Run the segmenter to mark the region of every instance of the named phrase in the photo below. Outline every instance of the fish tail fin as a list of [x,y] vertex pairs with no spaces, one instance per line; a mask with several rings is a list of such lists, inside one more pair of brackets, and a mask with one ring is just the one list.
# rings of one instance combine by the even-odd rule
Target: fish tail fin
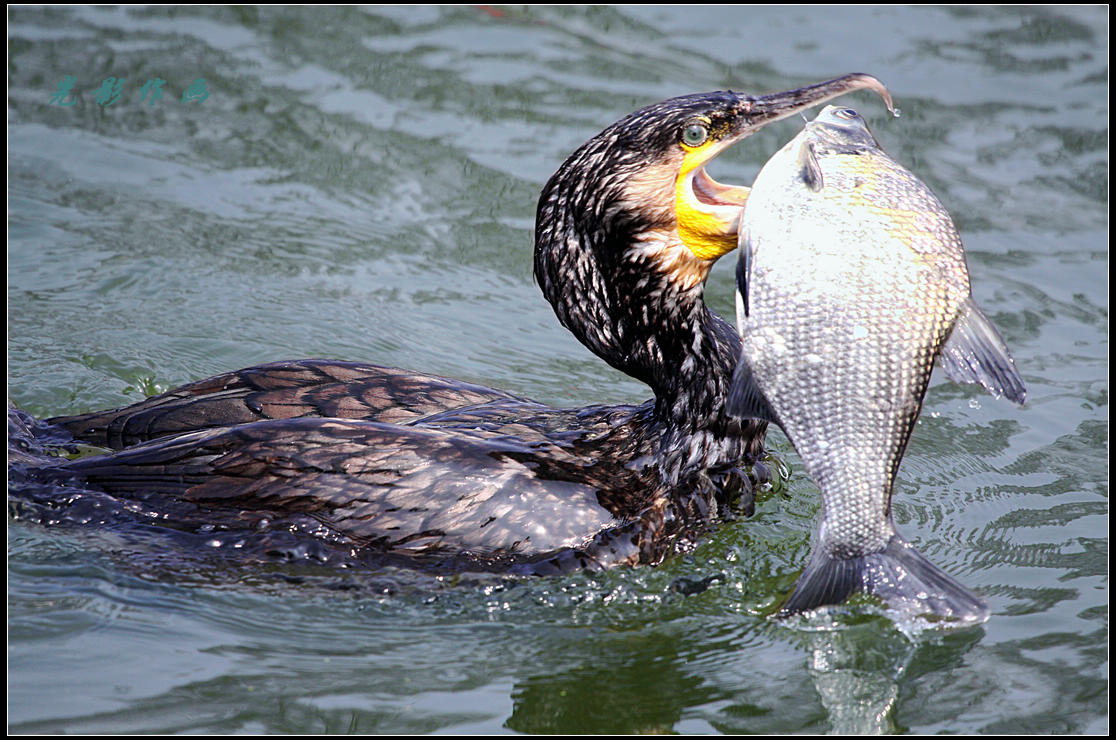
[[793,592],[780,611],[781,617],[828,605],[837,605],[856,592],[871,594],[884,600],[889,608],[909,617],[925,617],[971,624],[983,623],[989,616],[989,609],[985,601],[938,568],[895,533],[882,551],[855,558],[843,559],[831,557],[822,547],[816,547]]

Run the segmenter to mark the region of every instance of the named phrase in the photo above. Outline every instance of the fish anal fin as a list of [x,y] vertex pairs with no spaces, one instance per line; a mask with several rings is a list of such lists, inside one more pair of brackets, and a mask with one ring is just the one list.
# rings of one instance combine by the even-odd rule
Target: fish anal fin
[[941,362],[948,376],[954,381],[960,383],[978,383],[996,397],[1005,397],[1017,404],[1023,405],[1026,394],[1025,385],[1003,340],[994,326],[975,304],[971,296],[962,305],[960,314],[940,354]]

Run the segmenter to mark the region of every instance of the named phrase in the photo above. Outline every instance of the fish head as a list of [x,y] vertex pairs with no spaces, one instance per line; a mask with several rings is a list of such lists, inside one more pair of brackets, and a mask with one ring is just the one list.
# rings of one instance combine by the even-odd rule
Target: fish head
[[856,151],[875,150],[880,148],[863,117],[855,110],[849,107],[830,105],[823,109],[816,118],[804,127],[803,138],[813,144],[815,148],[823,148],[844,153],[851,153]]

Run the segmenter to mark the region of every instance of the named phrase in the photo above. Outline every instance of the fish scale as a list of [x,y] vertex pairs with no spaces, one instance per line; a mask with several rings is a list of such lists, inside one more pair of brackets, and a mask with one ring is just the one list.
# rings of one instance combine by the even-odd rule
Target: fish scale
[[756,179],[741,220],[737,310],[743,349],[728,403],[736,414],[775,421],[783,428],[823,496],[822,514],[811,557],[783,611],[791,613],[840,602],[858,590],[875,594],[901,613],[976,622],[987,618],[987,605],[903,542],[891,521],[891,494],[897,470],[919,411],[935,360],[940,354],[951,379],[980,383],[995,394],[1023,403],[1023,384],[999,335],[973,303],[962,241],[947,211],[926,185],[882,151],[857,112],[831,105],[768,161]]

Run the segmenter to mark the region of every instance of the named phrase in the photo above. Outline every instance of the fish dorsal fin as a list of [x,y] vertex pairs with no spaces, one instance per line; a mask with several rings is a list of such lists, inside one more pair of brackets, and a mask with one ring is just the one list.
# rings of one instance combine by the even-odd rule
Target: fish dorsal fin
[[799,150],[798,162],[800,167],[800,176],[803,182],[814,192],[819,192],[824,186],[824,178],[812,142],[805,142]]
[[750,367],[746,358],[742,355],[739,360],[733,376],[726,403],[726,408],[729,414],[740,417],[758,419],[779,423],[767,400],[755,384]]
[[1017,404],[1023,404],[1026,393],[1025,386],[1015,367],[1007,347],[995,328],[974,303],[971,296],[962,304],[961,311],[949,337],[942,348],[940,358],[947,375],[954,381],[960,383],[978,383],[996,397],[1005,397]]
[[748,291],[752,256],[750,242],[746,235],[742,234],[739,243],[740,254],[737,262],[736,273],[738,326],[743,318],[747,318],[750,314],[749,295]]

